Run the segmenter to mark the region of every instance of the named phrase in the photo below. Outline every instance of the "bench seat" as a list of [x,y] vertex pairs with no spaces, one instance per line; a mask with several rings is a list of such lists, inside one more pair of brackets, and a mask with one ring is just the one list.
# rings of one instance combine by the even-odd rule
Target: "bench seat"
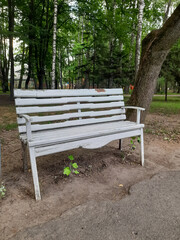
[[[78,140],[83,139],[88,139],[93,137],[109,135],[109,134],[116,133],[127,132],[133,130],[140,129],[144,127],[144,124],[136,124],[135,122],[125,121],[119,121],[115,122],[112,122],[95,124],[80,126],[69,127],[61,129],[56,129],[33,132],[31,141],[29,142],[29,146],[37,146],[48,145],[54,143],[64,143]],[[20,135],[20,139],[26,143],[27,143],[27,135],[25,134]]]

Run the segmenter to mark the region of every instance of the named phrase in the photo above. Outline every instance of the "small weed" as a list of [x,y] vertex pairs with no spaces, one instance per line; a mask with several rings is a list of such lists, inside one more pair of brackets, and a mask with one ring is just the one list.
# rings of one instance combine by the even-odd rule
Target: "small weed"
[[132,137],[131,136],[130,145],[130,150],[135,150],[136,148],[135,142],[137,141],[139,144],[141,140],[140,141],[140,137],[134,137],[136,136]]
[[5,197],[6,189],[3,183],[1,183],[0,188],[0,198],[4,198]]
[[65,167],[63,173],[63,174],[68,176],[72,173],[79,174],[78,169],[77,171],[78,167],[78,166],[76,162],[74,162],[74,158],[73,155],[69,155],[68,158],[70,161],[69,167]]

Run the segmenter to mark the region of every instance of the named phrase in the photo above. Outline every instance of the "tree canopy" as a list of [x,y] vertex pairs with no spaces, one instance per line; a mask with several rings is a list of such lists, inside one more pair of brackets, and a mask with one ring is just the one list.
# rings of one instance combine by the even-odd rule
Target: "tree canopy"
[[[22,1],[18,0],[2,1],[0,4],[0,18],[1,22],[0,31],[0,82],[4,92],[8,91],[8,75],[14,87],[14,75],[16,87],[35,88],[51,88],[52,82],[52,75],[55,76],[55,87],[83,88],[106,87],[123,87],[128,90],[130,84],[134,85],[135,81],[135,73],[140,64],[136,60],[140,54],[140,44],[138,49],[137,42],[144,38],[151,30],[161,27],[169,6],[169,15],[173,12],[179,1],[156,0],[158,1],[143,0],[78,0],[71,1],[65,0],[41,0],[26,0]],[[172,76],[174,86],[179,85],[179,78],[176,71],[178,58],[174,56],[175,49],[173,47],[167,60],[171,66],[170,70],[162,70],[163,76]],[[54,2],[57,2],[56,50],[53,50],[54,8]],[[54,74],[52,74],[52,62],[55,62]],[[54,52],[56,61],[51,60]],[[143,11],[140,11],[143,3]]]

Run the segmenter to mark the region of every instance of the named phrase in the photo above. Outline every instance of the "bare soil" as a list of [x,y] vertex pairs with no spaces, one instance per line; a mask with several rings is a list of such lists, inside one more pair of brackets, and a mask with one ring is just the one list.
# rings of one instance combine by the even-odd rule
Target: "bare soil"
[[[180,170],[180,115],[175,115],[170,117],[163,115],[151,114],[147,116],[145,134],[145,168],[141,167],[139,156],[139,143],[136,144],[137,148],[135,151],[130,151],[130,139],[123,140],[123,151],[118,151],[118,141],[115,141],[102,148],[94,150],[78,149],[71,151],[40,157],[37,162],[42,197],[42,201],[35,202],[30,165],[27,173],[22,172],[21,144],[19,139],[17,130],[7,131],[2,131],[0,135],[2,143],[2,179],[7,190],[5,198],[0,200],[0,232],[1,240],[7,240],[19,231],[27,227],[33,226],[54,219],[59,216],[64,212],[74,207],[89,201],[94,200],[99,201],[109,199],[115,201],[122,199],[125,195],[129,193],[129,188],[134,184],[145,179],[150,178],[155,174],[163,171]],[[72,154],[79,167],[80,174],[75,176],[66,177],[62,174],[64,168],[69,162],[67,157]]]

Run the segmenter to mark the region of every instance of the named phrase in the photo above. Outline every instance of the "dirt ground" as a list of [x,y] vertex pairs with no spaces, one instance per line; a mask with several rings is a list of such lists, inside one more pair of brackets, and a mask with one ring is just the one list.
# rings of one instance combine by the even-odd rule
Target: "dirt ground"
[[[139,143],[136,144],[137,148],[134,152],[130,151],[130,139],[123,140],[123,151],[118,151],[118,141],[115,141],[100,149],[92,150],[78,149],[71,151],[40,157],[37,161],[42,200],[37,202],[34,199],[34,195],[30,165],[27,173],[23,173],[22,169],[21,146],[17,130],[1,131],[0,136],[2,143],[2,179],[7,190],[5,198],[0,201],[0,235],[1,240],[7,240],[19,231],[27,227],[33,226],[56,218],[66,211],[76,206],[92,200],[99,201],[107,199],[117,201],[123,198],[127,194],[129,194],[129,188],[134,184],[145,179],[150,178],[155,174],[162,171],[180,170],[180,115],[169,116],[154,114],[149,114],[146,119],[145,138],[145,168],[141,167],[139,156]],[[64,167],[68,165],[68,156],[72,154],[79,167],[80,174],[75,176],[66,177],[62,174]]]

